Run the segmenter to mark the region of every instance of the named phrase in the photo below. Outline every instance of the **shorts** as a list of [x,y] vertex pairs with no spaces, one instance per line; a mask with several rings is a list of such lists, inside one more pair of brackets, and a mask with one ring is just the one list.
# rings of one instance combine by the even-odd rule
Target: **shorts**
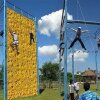
[[76,90],[76,93],[80,92],[78,91],[80,90]]
[[100,47],[100,43],[98,43],[98,47]]
[[14,41],[13,43],[14,45],[18,45],[18,41]]
[[70,93],[70,100],[74,100],[74,93]]

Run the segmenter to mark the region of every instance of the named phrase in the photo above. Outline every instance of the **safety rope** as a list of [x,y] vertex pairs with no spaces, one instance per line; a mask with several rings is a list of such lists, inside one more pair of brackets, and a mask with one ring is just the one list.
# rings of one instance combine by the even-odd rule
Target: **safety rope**
[[[86,21],[85,18],[85,17],[82,10],[79,0],[77,0],[77,2],[79,6],[81,13],[82,16],[84,21]],[[90,42],[93,49],[95,51],[94,45],[93,44],[91,38],[90,38]],[[86,29],[88,29],[86,22],[85,25]],[[90,34],[88,35],[90,36]]]

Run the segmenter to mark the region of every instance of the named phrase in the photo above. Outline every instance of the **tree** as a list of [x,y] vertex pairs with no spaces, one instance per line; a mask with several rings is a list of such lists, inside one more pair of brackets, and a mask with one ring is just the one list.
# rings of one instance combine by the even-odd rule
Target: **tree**
[[53,63],[49,62],[50,63],[44,63],[44,64],[40,70],[41,72],[41,81],[48,80],[49,82],[49,87],[51,87],[51,82],[53,81],[57,81],[58,79],[58,72],[59,68],[57,63]]
[[[72,79],[72,74],[69,72],[67,72],[67,76],[68,82]],[[61,78],[63,84],[64,82],[64,72],[61,72]]]

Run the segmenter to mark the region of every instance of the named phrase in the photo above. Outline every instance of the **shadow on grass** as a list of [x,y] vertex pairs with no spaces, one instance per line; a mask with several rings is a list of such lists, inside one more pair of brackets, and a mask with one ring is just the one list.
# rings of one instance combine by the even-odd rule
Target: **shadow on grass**
[[40,89],[40,94],[42,94],[42,92],[46,89]]
[[64,96],[64,91],[62,91],[60,95],[63,96]]
[[[60,95],[63,97],[64,97],[64,91],[62,91]],[[68,93],[67,98],[69,100],[70,99],[70,95]],[[64,100],[64,98],[62,99]]]

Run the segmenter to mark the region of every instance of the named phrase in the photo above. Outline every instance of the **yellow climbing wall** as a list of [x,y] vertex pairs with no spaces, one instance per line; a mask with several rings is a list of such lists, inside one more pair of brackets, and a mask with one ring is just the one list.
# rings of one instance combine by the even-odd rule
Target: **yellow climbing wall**
[[[28,17],[23,16],[20,14],[15,12],[15,11],[8,8],[7,9],[7,90],[8,100],[10,100],[14,98],[23,97],[31,96],[39,94],[38,93],[38,86],[37,73],[36,50],[36,29],[35,22],[33,20],[26,18]],[[13,38],[11,34],[11,32],[16,32],[16,33],[18,36],[19,45],[18,43],[19,54],[16,53],[16,49],[11,47],[12,41],[13,43]],[[30,37],[29,33],[32,32],[34,35],[35,41],[31,46],[30,43]]]

